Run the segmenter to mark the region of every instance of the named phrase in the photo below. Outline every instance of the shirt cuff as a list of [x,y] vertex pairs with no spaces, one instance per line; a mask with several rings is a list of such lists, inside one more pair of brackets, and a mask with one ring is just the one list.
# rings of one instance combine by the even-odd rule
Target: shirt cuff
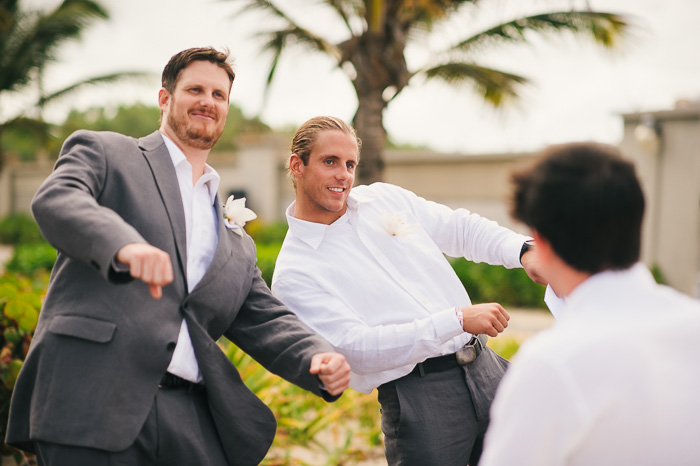
[[459,322],[455,312],[455,308],[452,307],[431,315],[437,338],[441,343],[441,344],[446,342],[465,332],[459,324]]

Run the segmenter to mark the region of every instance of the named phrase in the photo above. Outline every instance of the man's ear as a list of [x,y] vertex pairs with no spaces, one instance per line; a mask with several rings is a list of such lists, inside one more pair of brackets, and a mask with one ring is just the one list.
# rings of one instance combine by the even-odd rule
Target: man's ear
[[162,112],[166,111],[169,105],[170,99],[170,94],[165,88],[161,88],[158,95],[158,101],[161,112]]
[[289,168],[291,173],[295,178],[301,176],[303,172],[304,165],[302,160],[296,153],[292,153],[290,157],[289,162]]

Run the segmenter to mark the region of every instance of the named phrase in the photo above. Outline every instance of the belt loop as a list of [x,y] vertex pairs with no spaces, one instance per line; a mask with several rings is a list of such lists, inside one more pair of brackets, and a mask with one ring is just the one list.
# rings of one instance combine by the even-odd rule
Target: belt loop
[[424,368],[422,363],[418,363],[417,365],[419,370],[419,377],[423,378],[425,375]]

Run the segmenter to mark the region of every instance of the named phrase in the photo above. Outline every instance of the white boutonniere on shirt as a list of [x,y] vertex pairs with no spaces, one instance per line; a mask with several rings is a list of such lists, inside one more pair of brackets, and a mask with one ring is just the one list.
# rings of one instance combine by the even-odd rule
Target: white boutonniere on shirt
[[224,222],[225,226],[238,235],[242,237],[242,227],[248,222],[258,217],[251,209],[245,207],[246,198],[235,199],[232,194],[227,200],[224,206],[223,212]]
[[419,228],[417,224],[408,225],[406,213],[404,210],[391,215],[386,212],[383,213],[382,220],[382,226],[391,236],[400,236],[407,235]]

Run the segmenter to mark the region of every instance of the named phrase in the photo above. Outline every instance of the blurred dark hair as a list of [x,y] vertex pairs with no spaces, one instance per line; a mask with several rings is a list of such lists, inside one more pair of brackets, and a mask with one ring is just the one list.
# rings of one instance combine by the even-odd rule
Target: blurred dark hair
[[609,269],[626,269],[639,260],[641,244],[641,230],[645,204],[643,194],[633,164],[623,159],[618,149],[607,145],[592,143],[573,143],[549,147],[544,151],[536,164],[531,168],[513,175],[514,190],[510,215],[533,229],[550,242],[555,252],[570,266],[580,271],[594,273]]

